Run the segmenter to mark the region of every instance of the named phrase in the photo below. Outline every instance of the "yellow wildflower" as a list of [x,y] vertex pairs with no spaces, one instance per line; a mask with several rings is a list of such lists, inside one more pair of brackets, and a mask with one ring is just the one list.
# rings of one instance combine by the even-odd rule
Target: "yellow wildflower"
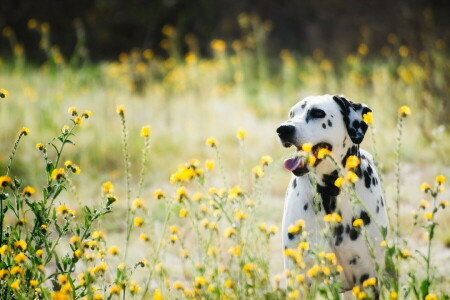
[[182,283],[179,281],[175,281],[172,286],[174,289],[179,290],[184,290],[184,286],[183,283]]
[[150,126],[143,126],[141,129],[140,135],[143,137],[148,137],[150,136],[150,132],[151,130]]
[[55,169],[52,171],[51,178],[53,180],[58,180],[58,181],[64,178],[65,174],[65,170],[62,168],[57,168],[59,169]]
[[135,210],[139,208],[142,208],[144,206],[144,202],[142,198],[137,198],[133,201],[132,205],[132,209]]
[[383,240],[380,244],[381,247],[387,247],[387,241]]
[[110,288],[110,293],[113,295],[119,295],[122,289],[121,287],[115,284],[113,284]]
[[74,123],[78,125],[82,124],[83,121],[82,117],[78,116],[76,118],[75,116]]
[[110,182],[112,181],[107,181],[102,184],[102,190],[104,194],[109,194],[113,193],[114,189],[114,185]]
[[233,235],[237,234],[236,229],[233,227],[229,227],[225,230],[224,235],[227,239],[228,238],[232,237]]
[[431,221],[433,214],[430,212],[425,212],[424,214],[424,218],[428,220],[429,221]]
[[269,233],[272,234],[276,234],[274,233],[278,232],[279,229],[278,226],[274,225],[273,224],[270,228]]
[[165,198],[166,196],[162,190],[160,189],[158,189],[154,191],[153,196],[155,198],[158,200]]
[[19,279],[18,279],[14,281],[10,286],[13,290],[18,290],[20,287],[21,280]]
[[21,252],[14,257],[14,261],[19,264],[20,264],[26,261],[27,259],[26,255],[22,252]]
[[25,274],[24,270],[20,267],[19,266],[15,266],[13,267],[12,267],[10,272],[12,276],[13,275],[19,274],[23,275]]
[[43,253],[43,250],[42,249],[38,249],[38,251],[37,249],[35,253],[36,255],[37,256],[42,257]]
[[0,255],[4,255],[9,248],[8,245],[4,245],[0,247]]
[[304,144],[303,144],[301,148],[302,148],[303,151],[307,152],[311,152],[313,145],[310,143],[306,143]]
[[12,181],[12,179],[8,176],[0,176],[0,187],[6,187],[10,185],[11,185]]
[[123,105],[118,105],[116,108],[116,112],[118,115],[122,115],[123,117],[125,110],[125,106]]
[[372,277],[373,278],[369,278],[362,283],[363,287],[374,286],[377,284],[377,279]]
[[68,281],[68,279],[66,275],[62,274],[58,276],[58,282],[62,285],[66,284]]
[[30,130],[26,127],[22,127],[22,128],[19,132],[20,135],[25,135],[25,136],[29,134],[30,132]]
[[406,258],[410,256],[411,255],[409,251],[406,249],[405,249],[401,251],[401,254],[403,258]]
[[441,175],[436,176],[436,182],[440,185],[445,183],[446,181],[446,179],[444,175],[440,174]]
[[75,107],[69,107],[68,112],[70,114],[73,116],[77,116],[78,115],[77,110]]
[[273,159],[269,156],[265,155],[267,156],[262,156],[260,159],[260,165],[264,166],[268,166],[272,161],[273,163]]
[[143,232],[140,236],[140,240],[146,242],[147,242],[151,239],[145,234]]
[[444,200],[440,202],[440,206],[443,208],[447,207],[449,205],[449,201],[448,200]]
[[87,110],[85,111],[83,111],[81,115],[82,115],[82,117],[86,118],[86,119],[90,117],[92,117],[92,115],[93,115],[91,111]]
[[37,143],[35,146],[35,148],[39,150],[43,150],[44,148],[44,144],[42,143]]
[[426,183],[422,183],[422,186],[421,184],[420,189],[421,191],[427,193],[425,192],[431,191],[431,187],[428,183],[424,182]]
[[255,166],[252,170],[252,172],[256,178],[260,178],[264,176],[264,172],[261,166]]
[[355,227],[359,227],[364,224],[364,223],[362,219],[357,219],[353,221],[353,226]]
[[199,277],[195,277],[193,284],[193,286],[197,288],[201,288],[201,287],[206,285],[208,283],[208,279],[203,276],[197,276]]
[[346,176],[345,179],[350,181],[350,182],[354,183],[359,180],[359,179],[358,175],[354,172],[352,171],[348,171]]
[[34,194],[35,194],[35,190],[34,188],[30,186],[26,186],[23,190],[22,193],[24,196],[29,197]]
[[57,209],[57,213],[62,214],[67,214],[69,212],[69,208],[65,205],[60,205]]
[[318,153],[317,156],[318,159],[323,159],[327,155],[331,156],[332,154],[332,152],[326,148],[321,148]]
[[0,280],[6,279],[4,278],[9,274],[8,270],[4,269],[0,269]]
[[238,140],[243,140],[245,139],[246,135],[247,134],[245,130],[241,128],[240,127],[237,131],[236,136]]
[[232,280],[231,279],[227,279],[224,284],[224,286],[227,288],[231,288],[229,289],[233,288],[234,284]]
[[341,177],[339,177],[335,180],[334,185],[337,187],[341,187],[342,185],[345,181],[345,179]]
[[[132,295],[136,294],[140,292],[141,288],[137,283],[136,281],[131,281],[129,286],[129,290]],[[154,300],[159,300],[164,298],[155,298],[154,296]],[[158,291],[160,296],[160,294],[159,290],[154,290],[156,295],[156,291]]]
[[309,269],[306,274],[307,274],[307,276],[311,278],[316,276],[320,270],[321,269],[319,265],[315,265]]
[[309,243],[307,242],[300,242],[299,247],[300,249],[304,250],[308,250],[309,248]]
[[212,49],[216,51],[221,52],[225,50],[226,49],[226,45],[225,41],[224,41],[220,39],[213,39],[210,44]]
[[425,300],[436,300],[438,299],[436,295],[431,293],[425,296]]
[[390,299],[392,300],[396,300],[398,298],[398,294],[394,291],[393,290],[390,294]]
[[217,147],[217,143],[215,139],[212,137],[211,137],[207,139],[205,143],[207,144],[205,145],[212,147],[212,148]]
[[363,121],[367,124],[369,125],[373,123],[373,117],[372,112],[367,112],[367,113],[363,115]]
[[19,240],[15,242],[14,243],[14,247],[19,249],[23,251],[25,251],[27,249],[27,245],[25,241],[23,240]]
[[357,168],[358,167],[360,163],[360,159],[356,156],[355,155],[351,155],[347,158],[346,163],[346,168],[351,169]]
[[8,91],[4,89],[0,89],[0,98],[7,98],[9,97],[9,93]]
[[402,118],[407,116],[411,114],[411,109],[407,106],[401,106],[398,110],[398,116]]
[[141,227],[143,225],[144,221],[141,217],[136,217],[134,218],[134,222],[133,222],[135,227]]

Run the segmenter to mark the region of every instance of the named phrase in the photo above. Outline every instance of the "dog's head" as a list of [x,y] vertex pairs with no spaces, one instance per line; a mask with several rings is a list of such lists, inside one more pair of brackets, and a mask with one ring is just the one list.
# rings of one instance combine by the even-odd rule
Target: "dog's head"
[[[368,126],[363,120],[363,115],[371,111],[366,105],[352,102],[341,96],[322,95],[324,96],[314,96],[308,97],[297,103],[289,112],[289,119],[279,126],[277,130],[278,135],[281,142],[284,147],[288,147],[295,146],[299,151],[304,143],[311,143],[313,146],[312,151],[316,156],[320,148],[326,148],[332,151],[336,158],[342,159],[347,153],[350,148],[355,145],[359,145],[363,139]],[[301,176],[308,172],[307,165],[300,156],[285,160],[285,167],[296,175]],[[317,159],[316,167],[322,162]]]

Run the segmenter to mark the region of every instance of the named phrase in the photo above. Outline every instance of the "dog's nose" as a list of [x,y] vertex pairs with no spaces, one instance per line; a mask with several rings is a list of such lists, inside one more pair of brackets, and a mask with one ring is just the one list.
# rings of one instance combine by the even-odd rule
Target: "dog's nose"
[[288,138],[293,135],[293,134],[295,130],[295,126],[291,125],[282,125],[278,127],[276,131],[277,131],[278,135],[281,139]]

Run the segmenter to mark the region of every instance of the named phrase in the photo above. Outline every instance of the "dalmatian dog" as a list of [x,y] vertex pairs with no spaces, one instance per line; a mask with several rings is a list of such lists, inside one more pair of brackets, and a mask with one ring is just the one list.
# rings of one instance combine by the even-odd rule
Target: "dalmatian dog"
[[[312,154],[316,156],[320,148],[326,148],[331,151],[341,170],[345,168],[346,160],[351,154],[360,158],[360,164],[355,172],[359,178],[354,184],[355,191],[364,206],[351,204],[349,196],[334,184],[339,175],[335,164],[328,159],[317,159],[314,165],[314,172],[309,172],[308,164],[303,155],[297,155],[286,160],[284,164],[286,169],[293,173],[286,194],[282,229],[283,249],[299,247],[300,234],[289,233],[289,226],[295,224],[298,219],[304,220],[310,248],[318,247],[335,253],[338,262],[343,268],[341,275],[342,291],[347,291],[363,283],[366,279],[377,276],[374,262],[366,240],[370,240],[376,260],[383,267],[384,251],[380,244],[383,239],[382,230],[388,229],[388,220],[380,181],[371,154],[359,148],[368,127],[363,120],[363,115],[372,111],[365,105],[352,102],[342,96],[323,95],[307,97],[293,106],[289,114],[289,118],[276,129],[282,145],[286,147],[295,146],[299,152],[305,143],[312,143]],[[325,215],[337,212],[343,218],[325,237],[322,230],[326,227],[323,219]],[[364,238],[361,229],[353,226],[353,221],[362,218],[368,239]],[[292,261],[285,256],[285,269],[292,269]]]

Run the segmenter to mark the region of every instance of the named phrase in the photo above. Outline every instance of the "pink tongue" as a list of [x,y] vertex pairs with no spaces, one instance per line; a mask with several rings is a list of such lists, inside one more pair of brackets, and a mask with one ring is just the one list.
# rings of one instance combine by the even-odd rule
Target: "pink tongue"
[[302,157],[298,157],[298,156],[293,158],[287,159],[285,160],[284,165],[285,168],[290,171],[293,171],[298,168],[301,163],[302,163],[303,159]]

